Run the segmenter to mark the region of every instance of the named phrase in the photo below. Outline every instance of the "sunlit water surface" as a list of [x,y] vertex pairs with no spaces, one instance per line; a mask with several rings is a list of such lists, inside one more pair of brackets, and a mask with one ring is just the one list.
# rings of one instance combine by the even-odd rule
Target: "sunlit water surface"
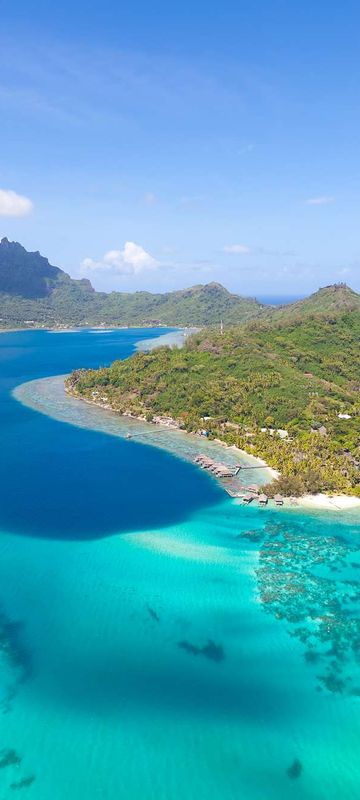
[[[156,337],[160,331],[125,330],[105,333],[84,331],[71,333],[21,332],[0,335],[1,409],[0,514],[0,799],[73,800],[78,797],[139,800],[260,800],[290,798],[349,800],[360,796],[359,736],[360,732],[359,620],[360,576],[359,515],[246,508],[228,498],[215,481],[189,463],[198,444],[184,434],[159,433],[63,396],[61,379],[51,378],[81,366],[95,366],[130,355],[140,339]],[[223,459],[235,464],[237,456],[225,450]],[[131,429],[133,440],[122,438]]]

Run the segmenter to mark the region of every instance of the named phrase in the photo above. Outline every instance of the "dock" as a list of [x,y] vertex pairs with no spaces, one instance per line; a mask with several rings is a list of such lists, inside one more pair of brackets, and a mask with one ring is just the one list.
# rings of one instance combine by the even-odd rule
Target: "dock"
[[235,465],[234,467],[218,462],[206,455],[202,454],[195,457],[194,462],[202,468],[210,472],[217,477],[220,478],[236,477],[239,472],[241,468],[241,465]]
[[[244,505],[249,505],[255,501],[255,505],[264,508],[268,506],[269,500],[273,499],[276,506],[282,506],[284,503],[284,499],[281,495],[277,494],[272,498],[270,498],[261,491],[261,487],[255,483],[244,487],[240,485],[238,491],[230,482],[224,485],[225,490],[230,497],[234,499],[241,499]],[[242,469],[257,469],[260,467],[243,467],[238,464],[231,466],[216,461],[212,458],[204,454],[195,456],[194,463],[218,478],[233,478],[237,476]]]
[[243,502],[245,505],[249,505],[254,499],[255,495],[253,494],[247,494],[243,496]]

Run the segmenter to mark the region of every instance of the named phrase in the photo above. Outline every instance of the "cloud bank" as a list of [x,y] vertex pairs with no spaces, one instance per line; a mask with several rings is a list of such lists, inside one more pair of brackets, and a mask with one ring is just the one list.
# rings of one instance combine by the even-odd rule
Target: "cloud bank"
[[11,190],[0,189],[0,217],[23,217],[29,215],[33,209],[33,202],[28,198],[18,194],[15,191]]

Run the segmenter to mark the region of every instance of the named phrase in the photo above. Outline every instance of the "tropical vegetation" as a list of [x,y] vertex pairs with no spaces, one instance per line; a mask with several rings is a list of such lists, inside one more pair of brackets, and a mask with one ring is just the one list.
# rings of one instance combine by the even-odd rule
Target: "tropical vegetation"
[[94,402],[107,405],[119,413],[129,412],[152,421],[154,415],[172,416],[187,431],[202,431],[263,458],[281,473],[281,478],[267,491],[294,495],[312,491],[343,492],[360,496],[360,367],[359,362],[360,310],[353,306],[352,290],[330,287],[324,298],[335,293],[340,299],[338,311],[333,304],[330,311],[261,319],[225,329],[204,329],[189,338],[182,349],[163,347],[148,353],[139,353],[124,361],[116,361],[109,367],[96,370],[77,370],[67,381],[67,390]]

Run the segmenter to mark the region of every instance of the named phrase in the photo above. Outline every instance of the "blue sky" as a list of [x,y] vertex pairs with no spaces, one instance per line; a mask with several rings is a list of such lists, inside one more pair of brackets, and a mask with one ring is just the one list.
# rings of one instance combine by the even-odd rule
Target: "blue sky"
[[360,147],[360,77],[358,43],[360,8],[357,2],[281,2],[277,0],[225,0],[221,3],[122,3],[117,0],[63,2],[56,8],[47,1],[19,0],[13,4],[0,0],[0,234],[41,252],[73,275],[89,277],[96,288],[163,291],[215,280],[240,293],[255,295],[303,294],[331,282],[344,280],[360,291]]

